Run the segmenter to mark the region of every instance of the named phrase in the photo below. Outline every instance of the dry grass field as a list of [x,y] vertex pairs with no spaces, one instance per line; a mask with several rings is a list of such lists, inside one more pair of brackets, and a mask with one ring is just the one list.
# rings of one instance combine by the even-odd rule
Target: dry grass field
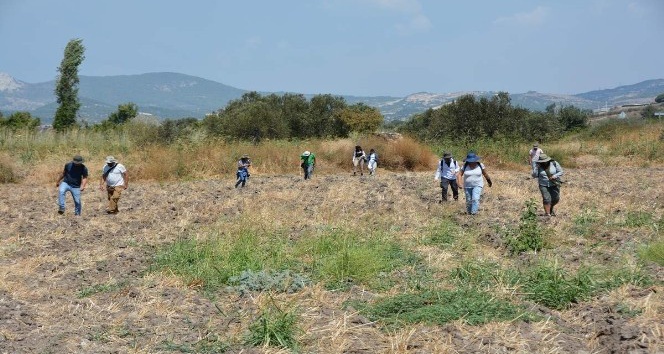
[[[484,157],[494,185],[484,191],[479,216],[464,215],[464,201],[440,203],[440,189],[432,175],[437,158],[431,148],[407,138],[357,137],[342,140],[278,141],[257,144],[200,139],[168,144],[139,145],[132,140],[139,128],[131,126],[115,134],[76,131],[63,135],[3,132],[0,141],[0,353],[602,353],[664,353],[664,156],[664,123],[635,121],[603,125],[543,145],[546,152],[560,161],[566,172],[557,217],[541,217],[540,194],[523,161],[528,146],[507,141],[480,141],[473,147],[450,146],[457,157],[471,147]],[[82,154],[94,176],[106,155],[113,154],[127,166],[132,181],[120,202],[120,214],[107,216],[105,197],[93,179],[83,195],[83,215],[75,218],[70,198],[65,215],[58,215],[55,182],[60,168],[74,154]],[[360,139],[365,149],[377,147],[382,163],[376,176],[351,176],[349,152]],[[235,158],[249,152],[255,163],[246,189],[233,189]],[[303,150],[314,150],[320,163],[313,179],[305,182],[299,174],[298,157]]]
[[[56,190],[48,178],[28,178],[17,184],[0,184],[0,219],[0,353],[177,353],[181,352],[286,353],[292,349],[246,343],[254,322],[272,308],[294,316],[296,351],[311,353],[664,353],[664,266],[638,257],[645,246],[662,240],[664,184],[664,168],[607,166],[568,169],[557,217],[537,217],[537,224],[544,232],[545,248],[513,255],[506,246],[504,230],[518,228],[526,200],[535,198],[539,210],[539,193],[526,168],[494,169],[487,163],[495,185],[485,189],[479,216],[464,215],[463,200],[442,204],[432,172],[392,172],[380,169],[377,176],[352,177],[348,172],[320,173],[308,182],[296,174],[254,173],[245,189],[234,189],[232,177],[159,181],[133,181],[121,200],[119,215],[106,215],[103,194],[93,188],[83,193],[83,217],[73,217],[70,199],[66,215],[57,215]],[[272,242],[288,249],[278,257],[297,256],[307,265],[306,240],[352,234],[359,240],[372,237],[395,244],[418,260],[374,273],[365,278],[342,275],[341,284],[316,275],[309,267],[290,267],[314,280],[295,291],[239,291],[236,287],[210,286],[208,278],[188,275],[156,260],[178,242],[205,242],[216,237],[230,242],[249,232],[257,238],[256,253]],[[391,325],[361,307],[384,298],[431,289],[455,290],[464,280],[490,295],[489,304],[496,299],[521,306],[522,316],[473,323],[466,315],[441,324],[429,321]],[[570,274],[589,266],[626,279],[557,308],[532,300],[520,282],[507,281],[507,270],[527,271],[543,263],[557,265]],[[478,269],[491,275],[485,283],[458,276],[465,269]],[[366,267],[361,256],[357,268]]]

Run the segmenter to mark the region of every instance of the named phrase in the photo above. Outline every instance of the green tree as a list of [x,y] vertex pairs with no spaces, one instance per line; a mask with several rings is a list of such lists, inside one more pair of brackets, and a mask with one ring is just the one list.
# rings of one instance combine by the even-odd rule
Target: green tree
[[640,112],[642,118],[654,118],[656,110],[655,109],[652,105],[645,106],[647,107]]
[[55,114],[53,126],[57,131],[63,131],[75,125],[77,113],[80,107],[80,103],[78,97],[78,86],[79,82],[78,71],[78,67],[84,59],[84,53],[85,49],[82,43],[82,39],[73,39],[68,42],[64,52],[64,57],[58,69],[59,73],[55,90],[57,101],[59,105]]
[[357,132],[362,133],[374,131],[383,124],[384,118],[378,109],[373,107],[368,106],[363,103],[357,103],[346,108],[341,111],[340,118],[343,122],[353,132]]
[[658,103],[664,103],[664,93],[661,93],[663,94],[659,94],[655,99],[655,102]]
[[116,125],[120,125],[125,123],[136,117],[138,113],[138,107],[136,104],[129,102],[129,103],[118,105],[117,111],[110,114],[107,119],[111,123]]
[[588,120],[589,112],[581,110],[581,109],[571,105],[561,107],[557,117],[564,131],[569,131],[581,129],[588,127]]
[[8,128],[12,130],[30,129],[34,129],[40,125],[40,118],[32,117],[29,112],[15,112],[5,119],[0,115],[0,125]]

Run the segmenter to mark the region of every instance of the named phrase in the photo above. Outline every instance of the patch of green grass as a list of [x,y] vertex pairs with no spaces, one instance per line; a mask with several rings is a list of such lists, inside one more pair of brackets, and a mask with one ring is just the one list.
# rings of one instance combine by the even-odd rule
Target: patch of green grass
[[381,321],[389,327],[399,327],[410,324],[419,323],[437,325],[441,325],[452,321],[461,320],[471,325],[479,325],[490,322],[499,321],[509,321],[524,317],[530,317],[524,309],[507,301],[497,298],[490,294],[470,287],[463,287],[452,290],[440,290],[398,295],[381,299],[372,304],[355,304],[362,313],[374,321]]
[[439,247],[445,249],[450,247],[460,240],[460,237],[463,232],[463,230],[457,223],[450,219],[444,219],[431,230],[429,234],[423,241],[424,244],[429,245],[434,245]]
[[276,234],[270,234],[260,233],[254,230],[245,230],[233,235],[215,233],[205,240],[183,239],[176,242],[158,253],[155,258],[155,265],[157,269],[167,269],[182,277],[189,283],[200,283],[207,289],[213,289],[227,284],[230,277],[239,275],[243,271],[257,271],[267,269],[287,269],[293,261],[290,257],[289,252],[290,245],[288,241]]
[[553,309],[561,310],[567,308],[572,304],[581,302],[601,292],[605,292],[625,284],[631,284],[643,286],[651,283],[650,279],[638,270],[618,269],[602,269],[590,267],[583,267],[574,273],[555,264],[544,262],[535,265],[513,273],[510,278],[512,284],[519,287],[525,298]]
[[638,252],[638,256],[641,260],[655,263],[661,266],[664,266],[664,238],[660,237],[660,239],[652,242],[641,247]]
[[654,223],[654,219],[652,214],[648,212],[642,211],[631,211],[627,213],[625,220],[621,225],[632,228],[636,228],[653,224]]
[[468,260],[452,270],[450,275],[452,279],[462,286],[489,287],[500,281],[502,271],[497,263],[488,261]]
[[[153,270],[166,269],[182,277],[188,284],[202,284],[205,290],[212,290],[225,285],[245,285],[247,290],[251,288],[266,290],[275,290],[280,287],[290,288],[290,285],[280,281],[276,284],[276,277],[286,282],[293,280],[310,279],[323,282],[330,288],[343,288],[353,284],[363,284],[376,289],[390,287],[395,282],[391,273],[397,269],[418,264],[419,259],[415,254],[381,233],[361,235],[354,232],[327,230],[318,236],[304,237],[294,242],[276,232],[244,230],[232,235],[215,233],[203,240],[187,239],[180,240],[162,250],[156,255]],[[290,275],[284,278],[278,275],[286,272]]]
[[249,333],[246,339],[246,343],[253,346],[271,346],[290,349],[296,351],[298,344],[295,337],[303,331],[297,325],[297,316],[294,310],[283,310],[273,304],[263,310],[261,314],[249,325]]
[[511,254],[519,254],[528,251],[539,251],[545,246],[544,235],[552,231],[541,226],[537,219],[535,199],[531,199],[525,202],[525,209],[520,218],[520,222],[517,229],[505,229],[505,243]]
[[77,294],[78,298],[84,298],[99,293],[103,293],[116,291],[126,286],[127,282],[125,280],[120,282],[111,282],[104,284],[96,284],[85,288],[80,290]]
[[419,260],[416,255],[382,234],[359,235],[352,232],[333,232],[305,240],[298,245],[298,253],[303,256],[308,255],[312,260],[306,264],[310,268],[314,278],[322,280],[331,288],[342,288],[352,284],[360,283],[376,288],[384,287],[383,282],[387,279],[390,272],[403,266],[416,264]]
[[588,236],[592,234],[596,231],[597,224],[600,219],[597,213],[594,209],[584,209],[580,214],[573,216],[573,229],[575,233],[581,236]]

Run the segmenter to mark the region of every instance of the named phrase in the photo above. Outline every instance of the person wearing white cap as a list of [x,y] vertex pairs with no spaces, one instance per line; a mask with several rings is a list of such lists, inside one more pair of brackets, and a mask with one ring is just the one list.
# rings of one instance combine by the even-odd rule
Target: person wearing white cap
[[103,191],[105,186],[107,192],[107,196],[109,203],[106,212],[109,214],[114,214],[118,212],[118,203],[122,192],[128,188],[128,180],[127,171],[124,165],[120,164],[113,156],[107,156],[105,161],[106,163],[102,170],[102,176],[99,188]]
[[304,172],[304,179],[306,180],[311,178],[312,177],[316,161],[315,156],[314,154],[309,151],[304,151],[300,157],[301,161],[301,165],[300,165]]

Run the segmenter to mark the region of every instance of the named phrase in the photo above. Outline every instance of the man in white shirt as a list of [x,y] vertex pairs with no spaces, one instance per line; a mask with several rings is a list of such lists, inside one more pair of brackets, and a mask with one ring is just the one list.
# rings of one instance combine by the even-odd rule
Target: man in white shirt
[[529,155],[528,160],[531,167],[534,171],[536,168],[536,164],[540,156],[543,152],[543,150],[539,148],[539,144],[534,142],[533,147],[529,152]]
[[442,202],[447,201],[448,191],[448,186],[451,186],[454,200],[458,200],[458,177],[459,169],[458,162],[453,159],[451,152],[444,152],[443,157],[439,162],[435,176],[435,180],[440,180],[440,186],[442,189]]
[[106,156],[106,164],[103,168],[102,172],[102,176],[100,184],[100,190],[106,189],[109,203],[106,212],[109,214],[114,214],[118,212],[118,202],[122,192],[128,188],[128,177],[126,168],[121,164],[112,156]]

